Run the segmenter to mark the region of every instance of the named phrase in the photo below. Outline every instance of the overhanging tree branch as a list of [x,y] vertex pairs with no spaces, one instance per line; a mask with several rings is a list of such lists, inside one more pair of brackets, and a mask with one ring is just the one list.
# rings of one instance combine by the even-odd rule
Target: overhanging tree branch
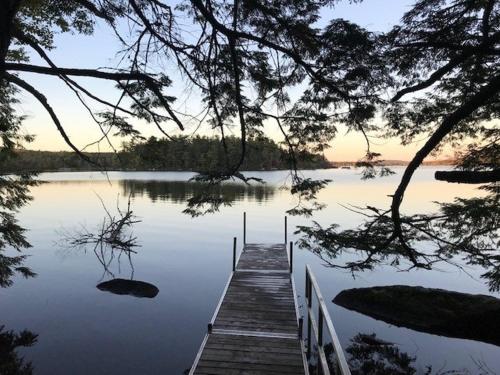
[[[129,115],[134,116],[134,113],[118,105],[113,104],[93,94],[75,81],[65,75],[60,74],[60,77],[70,86],[72,86],[82,92],[90,98],[100,103],[105,105],[116,109]],[[55,69],[59,69],[58,68],[49,57],[46,53],[36,42],[18,30],[14,30],[14,34],[15,38],[24,43],[28,45],[36,51],[40,56],[43,59],[49,64],[49,66]]]
[[116,82],[130,80],[143,82],[157,97],[171,118],[177,125],[179,129],[184,130],[184,127],[182,123],[174,113],[163,94],[161,92],[161,84],[147,74],[138,72],[107,72],[94,69],[60,68],[46,67],[21,63],[6,63],[5,66],[6,70],[11,71],[19,71],[58,76],[60,75],[88,77],[115,81]]
[[440,68],[430,75],[428,79],[420,83],[413,86],[407,87],[397,92],[391,100],[391,102],[395,102],[402,98],[404,95],[422,90],[429,87],[438,81],[444,76],[455,68],[461,63],[465,61],[471,54],[464,54],[452,60],[442,67]]
[[49,114],[61,135],[66,143],[70,146],[72,150],[76,153],[83,159],[89,163],[94,165],[98,165],[86,155],[79,150],[70,140],[61,123],[54,111],[48,102],[45,96],[28,83],[16,76],[9,73],[4,73],[4,77],[9,81],[22,88],[31,94],[39,101]]
[[395,231],[402,242],[404,242],[404,236],[402,230],[400,213],[399,211],[404,195],[405,191],[408,186],[415,171],[423,161],[455,127],[458,123],[466,118],[500,92],[500,75],[495,76],[475,94],[453,112],[443,119],[441,124],[433,133],[421,149],[417,152],[404,171],[403,176],[392,198],[391,211],[391,215],[394,222]]
[[306,70],[308,74],[316,80],[328,86],[328,88],[340,96],[343,100],[349,100],[350,98],[349,94],[340,89],[327,80],[326,81],[322,75],[312,68],[311,64],[307,63],[299,54],[292,50],[262,37],[235,29],[230,29],[218,21],[214,16],[203,4],[202,0],[192,0],[193,5],[198,9],[203,16],[212,26],[214,28],[229,38],[249,40],[283,53],[289,57]]
[[484,42],[480,45],[476,47],[466,46],[463,47],[463,52],[459,55],[453,58],[446,64],[430,75],[429,78],[422,82],[413,86],[408,87],[399,91],[391,100],[391,102],[395,102],[402,98],[404,95],[422,90],[429,87],[438,81],[472,56],[494,54],[496,53],[491,47],[500,40],[500,33],[496,33],[489,37],[486,31],[484,38]]
[[105,20],[111,24],[114,24],[114,18],[110,15],[103,9],[99,9],[95,4],[88,0],[72,0],[74,1],[80,5],[85,8],[97,17],[101,18]]

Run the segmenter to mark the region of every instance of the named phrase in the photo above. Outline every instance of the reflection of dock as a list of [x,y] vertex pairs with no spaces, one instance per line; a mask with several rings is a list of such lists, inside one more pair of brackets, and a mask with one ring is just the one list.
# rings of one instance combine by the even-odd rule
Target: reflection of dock
[[[205,337],[189,374],[309,374],[311,350],[305,350],[302,338],[302,319],[299,314],[294,282],[292,275],[293,259],[292,243],[288,256],[285,244],[245,244],[237,262],[236,260],[236,239],[234,239],[233,262],[233,269],[212,319],[208,325],[208,332]],[[316,338],[314,349],[324,374],[329,374],[323,347],[323,322],[328,319],[326,326],[330,329],[328,313],[320,297],[318,326],[314,317],[308,316],[308,335],[311,342],[311,327]],[[334,331],[330,333],[334,347],[334,366],[340,370],[339,374],[349,374],[345,360],[341,349]],[[311,300],[312,289],[317,287],[307,276],[308,300]]]

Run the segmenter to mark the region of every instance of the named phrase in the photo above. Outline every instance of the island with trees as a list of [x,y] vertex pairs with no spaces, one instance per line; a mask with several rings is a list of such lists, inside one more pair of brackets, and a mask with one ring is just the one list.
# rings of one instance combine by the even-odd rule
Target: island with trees
[[[122,150],[115,152],[84,153],[91,162],[80,157],[72,152],[60,152],[21,150],[17,151],[15,155],[2,163],[2,172],[6,173],[13,172],[75,171],[96,170],[108,171],[113,170],[168,171],[187,171],[204,172],[220,170],[225,162],[226,158],[234,159],[237,155],[240,140],[235,137],[227,137],[228,154],[224,151],[219,138],[202,136],[189,137],[181,137],[161,138],[151,137],[147,139],[128,143],[124,143]],[[290,163],[288,154],[285,149],[271,139],[262,137],[247,140],[249,153],[242,166],[242,170],[254,171],[265,170],[279,170],[288,169]],[[331,163],[321,154],[304,151],[298,158],[298,167],[302,169],[318,169],[331,167]]]

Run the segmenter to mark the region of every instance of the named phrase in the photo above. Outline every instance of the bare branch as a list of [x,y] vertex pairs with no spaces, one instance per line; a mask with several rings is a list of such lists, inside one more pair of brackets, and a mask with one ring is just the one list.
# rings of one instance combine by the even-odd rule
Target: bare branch
[[182,130],[184,130],[184,126],[174,113],[161,91],[161,84],[147,74],[138,72],[106,72],[94,69],[60,68],[46,67],[20,63],[6,63],[5,66],[6,70],[15,71],[19,71],[51,75],[58,75],[79,76],[110,80],[117,82],[124,80],[132,80],[144,82],[148,88],[156,95],[171,118],[178,126]]
[[50,115],[53,121],[64,140],[70,147],[76,153],[83,159],[89,163],[95,165],[99,165],[91,160],[88,156],[83,153],[72,143],[64,129],[60,121],[52,108],[49,104],[45,96],[38,91],[32,86],[18,77],[14,75],[10,74],[6,72],[4,76],[7,80],[13,83],[22,88],[33,95],[42,105]]

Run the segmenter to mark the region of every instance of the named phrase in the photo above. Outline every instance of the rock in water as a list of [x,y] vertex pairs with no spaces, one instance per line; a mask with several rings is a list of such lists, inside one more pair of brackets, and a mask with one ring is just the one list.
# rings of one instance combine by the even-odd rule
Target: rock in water
[[423,332],[450,337],[477,340],[500,346],[500,299],[491,296],[467,294],[439,289],[395,285],[391,286],[350,289],[342,291],[334,298],[333,302],[350,310],[358,312],[394,325],[408,328]]
[[153,298],[159,293],[159,289],[152,284],[146,282],[140,281],[123,279],[117,278],[101,283],[96,286],[99,290],[106,291],[116,294],[121,295],[130,295],[141,298],[144,297],[149,298]]

